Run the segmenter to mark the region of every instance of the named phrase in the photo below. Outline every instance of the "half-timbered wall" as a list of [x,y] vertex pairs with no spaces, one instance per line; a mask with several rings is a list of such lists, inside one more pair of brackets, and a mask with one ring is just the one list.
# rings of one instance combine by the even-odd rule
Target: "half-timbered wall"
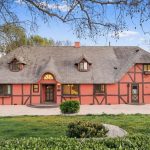
[[[87,85],[87,84],[85,85],[81,84],[80,87],[80,95],[78,96],[78,100],[79,100],[81,104],[100,104],[98,105],[105,104],[130,104],[132,103],[131,98],[131,87],[132,83],[138,83],[139,87],[139,104],[143,104],[143,103],[147,104],[150,103],[150,75],[145,75],[143,72],[143,65],[141,64],[137,64],[132,67],[129,70],[120,80],[118,83],[114,84],[109,84],[105,85],[105,94],[98,95],[94,95],[93,90],[94,92],[94,88],[93,84]],[[77,97],[75,97],[70,98],[64,98],[64,100],[75,99],[77,99]]]
[[83,105],[88,105],[99,104],[97,105],[106,104],[131,104],[131,87],[132,83],[138,83],[139,87],[139,104],[143,104],[143,103],[147,104],[150,103],[150,75],[145,75],[143,72],[143,65],[139,64],[136,64],[128,70],[128,72],[122,77],[118,83],[114,84],[109,84],[105,85],[105,94],[98,95],[94,95],[94,85],[92,84],[80,84],[79,87],[80,88],[78,96],[66,96],[62,95],[61,88],[61,83],[58,83],[55,79],[51,80],[43,80],[43,78],[40,79],[37,84],[39,85],[39,92],[33,92],[33,88],[32,84],[13,84],[12,87],[12,95],[10,96],[0,96],[0,105],[19,105],[32,104],[36,104],[43,103],[44,101],[44,92],[43,85],[48,84],[54,84],[55,86],[55,96],[54,98],[56,103],[60,104],[62,101],[71,100],[78,100]]
[[0,99],[0,104],[7,105],[22,105],[29,104],[33,103],[36,104],[40,103],[40,93],[38,92],[39,93],[34,93],[32,89],[32,84],[13,84],[12,87],[12,95],[10,96],[1,96]]

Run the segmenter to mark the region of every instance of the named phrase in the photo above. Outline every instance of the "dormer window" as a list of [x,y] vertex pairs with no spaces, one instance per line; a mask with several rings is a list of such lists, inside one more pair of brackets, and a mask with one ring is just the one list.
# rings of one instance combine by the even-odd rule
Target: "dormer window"
[[90,66],[92,63],[88,61],[88,59],[84,56],[86,55],[82,55],[82,56],[75,64],[80,72],[86,72],[90,70]]
[[14,72],[18,72],[23,69],[24,65],[24,63],[22,63],[16,59],[13,59],[9,64],[9,69]]
[[16,72],[20,70],[20,68],[17,60],[15,60],[11,62],[9,66],[9,67],[11,71],[15,71]]
[[82,71],[88,71],[88,62],[84,61],[83,61],[79,63],[79,70]]

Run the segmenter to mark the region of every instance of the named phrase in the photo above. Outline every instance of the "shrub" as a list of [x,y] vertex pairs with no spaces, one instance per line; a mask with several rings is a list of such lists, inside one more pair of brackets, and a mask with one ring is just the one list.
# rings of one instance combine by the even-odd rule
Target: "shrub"
[[90,138],[94,137],[97,138],[101,137],[105,137],[107,132],[109,131],[106,129],[105,128],[102,124],[98,123],[82,122],[78,121],[78,122],[71,123],[68,125],[67,136],[72,138],[76,137],[77,138]]
[[80,107],[80,103],[78,101],[74,100],[69,100],[71,101],[66,101],[62,103],[61,102],[60,108],[62,113],[77,113],[79,111]]
[[6,139],[1,139],[0,142],[0,150],[28,150],[26,149],[35,150],[83,150],[108,150],[149,150],[150,148],[150,137],[142,135],[143,136],[134,136],[121,138],[117,138],[111,139],[112,138],[94,139],[90,139],[82,140],[71,138],[59,137],[61,138],[26,138],[12,139],[4,140]]

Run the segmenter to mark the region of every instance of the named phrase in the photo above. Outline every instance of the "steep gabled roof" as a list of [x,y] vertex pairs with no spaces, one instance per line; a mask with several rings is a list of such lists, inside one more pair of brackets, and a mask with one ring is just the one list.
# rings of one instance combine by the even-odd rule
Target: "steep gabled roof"
[[85,53],[84,55],[83,53],[81,57],[77,59],[75,64],[77,64],[81,62],[83,60],[87,61],[89,64],[93,64],[92,63],[89,58],[88,59],[86,55],[85,57]]
[[[121,78],[128,70],[131,67],[136,63],[150,63],[150,53],[147,52],[138,47],[132,47],[134,46],[129,47],[125,46],[114,47],[92,46],[85,46],[79,48],[69,47],[43,47],[36,46],[32,47],[21,47],[12,52],[5,56],[0,59],[0,83],[35,83],[40,79],[43,74],[47,72],[52,73],[59,82],[64,83],[88,83],[86,84],[95,83],[114,83],[120,80]],[[8,67],[8,61],[14,56],[16,56],[24,59],[27,63],[24,68],[24,69],[19,72],[11,72]],[[87,60],[92,63],[91,68],[88,72],[82,72],[78,71],[78,70],[74,64],[79,60],[80,60],[83,55],[83,53]]]

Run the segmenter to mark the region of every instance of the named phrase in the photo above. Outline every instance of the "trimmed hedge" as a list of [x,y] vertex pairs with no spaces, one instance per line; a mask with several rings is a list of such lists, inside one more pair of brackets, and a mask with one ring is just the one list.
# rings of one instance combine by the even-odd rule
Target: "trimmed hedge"
[[79,140],[79,139],[60,137],[62,138],[45,138],[47,139],[39,138],[26,138],[7,140],[1,140],[0,143],[0,150],[25,150],[29,149],[33,150],[79,150],[83,149],[90,150],[111,150],[109,149],[118,150],[149,150],[150,148],[150,137],[146,136],[131,136],[133,137],[117,138],[111,139],[107,138],[101,139],[91,139]]
[[105,137],[107,132],[109,131],[106,129],[105,128],[101,123],[97,123],[85,122],[78,121],[76,122],[70,123],[68,126],[67,135],[68,137],[75,138],[93,138],[93,137],[97,138],[101,137]]
[[72,113],[77,113],[78,112],[80,108],[80,104],[79,101],[74,100],[70,100],[68,101],[62,102],[60,105],[61,112],[64,113],[69,113],[67,114]]

